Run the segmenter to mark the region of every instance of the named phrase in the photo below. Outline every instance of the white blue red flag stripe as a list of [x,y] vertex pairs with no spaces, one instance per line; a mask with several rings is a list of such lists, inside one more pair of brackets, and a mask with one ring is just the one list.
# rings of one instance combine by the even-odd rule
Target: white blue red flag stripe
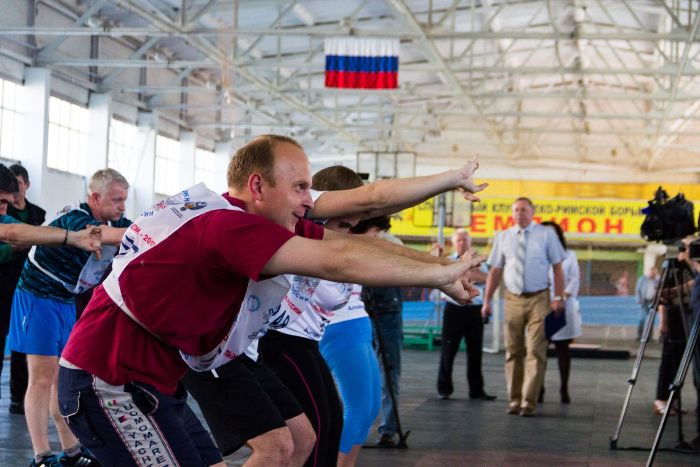
[[325,87],[348,88],[383,89],[398,88],[398,68],[400,43],[398,39],[354,38],[331,38],[325,40],[324,46],[326,61]]

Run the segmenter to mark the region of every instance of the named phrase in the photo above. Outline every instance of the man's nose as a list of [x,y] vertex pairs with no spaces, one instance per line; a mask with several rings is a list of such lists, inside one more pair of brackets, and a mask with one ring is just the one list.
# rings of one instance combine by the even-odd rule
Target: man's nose
[[311,196],[310,190],[305,190],[304,195],[302,200],[302,204],[307,210],[313,208],[314,204],[313,200]]

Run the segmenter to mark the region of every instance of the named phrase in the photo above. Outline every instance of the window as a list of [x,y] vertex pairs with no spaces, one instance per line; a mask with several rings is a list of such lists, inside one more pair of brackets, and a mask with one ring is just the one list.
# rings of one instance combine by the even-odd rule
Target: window
[[18,103],[22,101],[20,94],[23,89],[21,86],[9,81],[0,79],[0,157],[13,160],[18,159],[17,148],[19,124],[19,118],[22,116],[18,110]]
[[136,126],[116,119],[112,119],[110,125],[109,143],[108,166],[120,172],[131,184],[135,180],[141,158],[139,153],[137,153],[137,135],[138,131]]
[[195,184],[202,182],[210,189],[219,193],[224,191],[226,186],[225,181],[226,176],[216,169],[216,155],[214,152],[198,148],[197,147],[195,154],[195,169],[194,178]]
[[84,175],[82,171],[87,165],[88,147],[89,113],[88,109],[70,103],[64,100],[54,97],[50,97],[49,104],[49,129],[47,167],[77,174]]
[[181,162],[180,145],[179,141],[164,136],[158,135],[156,139],[155,171],[154,190],[157,193],[169,196],[173,195],[186,187],[181,186]]

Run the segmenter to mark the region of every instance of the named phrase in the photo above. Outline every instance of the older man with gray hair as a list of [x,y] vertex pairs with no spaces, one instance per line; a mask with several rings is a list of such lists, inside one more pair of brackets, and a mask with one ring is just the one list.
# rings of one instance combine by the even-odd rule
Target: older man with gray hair
[[[482,371],[482,355],[484,324],[481,313],[483,290],[483,285],[486,280],[488,270],[483,263],[480,270],[471,271],[470,278],[479,290],[479,296],[473,298],[469,304],[462,306],[453,301],[448,299],[444,310],[440,362],[437,385],[438,395],[441,399],[447,399],[454,391],[452,376],[453,364],[460,345],[461,339],[464,338],[467,352],[467,378],[469,385],[469,399],[491,401],[497,398],[485,392]],[[471,254],[471,237],[466,229],[461,228],[454,231],[451,240],[453,249],[452,258],[457,259],[466,254]]]
[[[59,358],[75,322],[75,296],[97,285],[115,254],[124,232],[132,222],[123,217],[129,184],[120,173],[112,169],[103,169],[96,172],[89,181],[87,202],[65,206],[48,225],[65,230],[67,240],[69,232],[82,230],[88,225],[100,225],[103,244],[101,254],[92,254],[67,246],[57,248],[33,247],[30,251],[13,298],[10,328],[10,346],[12,350],[27,354],[29,380],[24,404],[27,423],[35,455],[31,465],[41,466],[68,465],[93,466],[97,462],[81,445],[68,428],[59,412],[56,391]],[[49,412],[53,416],[64,453],[60,456],[54,455],[50,449],[47,430]]]

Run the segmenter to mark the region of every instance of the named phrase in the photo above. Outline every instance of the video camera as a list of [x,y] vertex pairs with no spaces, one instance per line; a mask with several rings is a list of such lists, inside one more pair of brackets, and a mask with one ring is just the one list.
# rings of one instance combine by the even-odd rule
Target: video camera
[[[689,254],[690,259],[692,259],[696,261],[700,261],[700,238],[699,238],[692,241],[687,247]],[[686,245],[679,241],[679,251],[686,251]]]
[[641,227],[641,236],[647,240],[661,242],[668,245],[673,244],[696,232],[693,204],[686,199],[681,192],[671,199],[663,188],[659,186],[654,197],[642,211],[646,216]]

